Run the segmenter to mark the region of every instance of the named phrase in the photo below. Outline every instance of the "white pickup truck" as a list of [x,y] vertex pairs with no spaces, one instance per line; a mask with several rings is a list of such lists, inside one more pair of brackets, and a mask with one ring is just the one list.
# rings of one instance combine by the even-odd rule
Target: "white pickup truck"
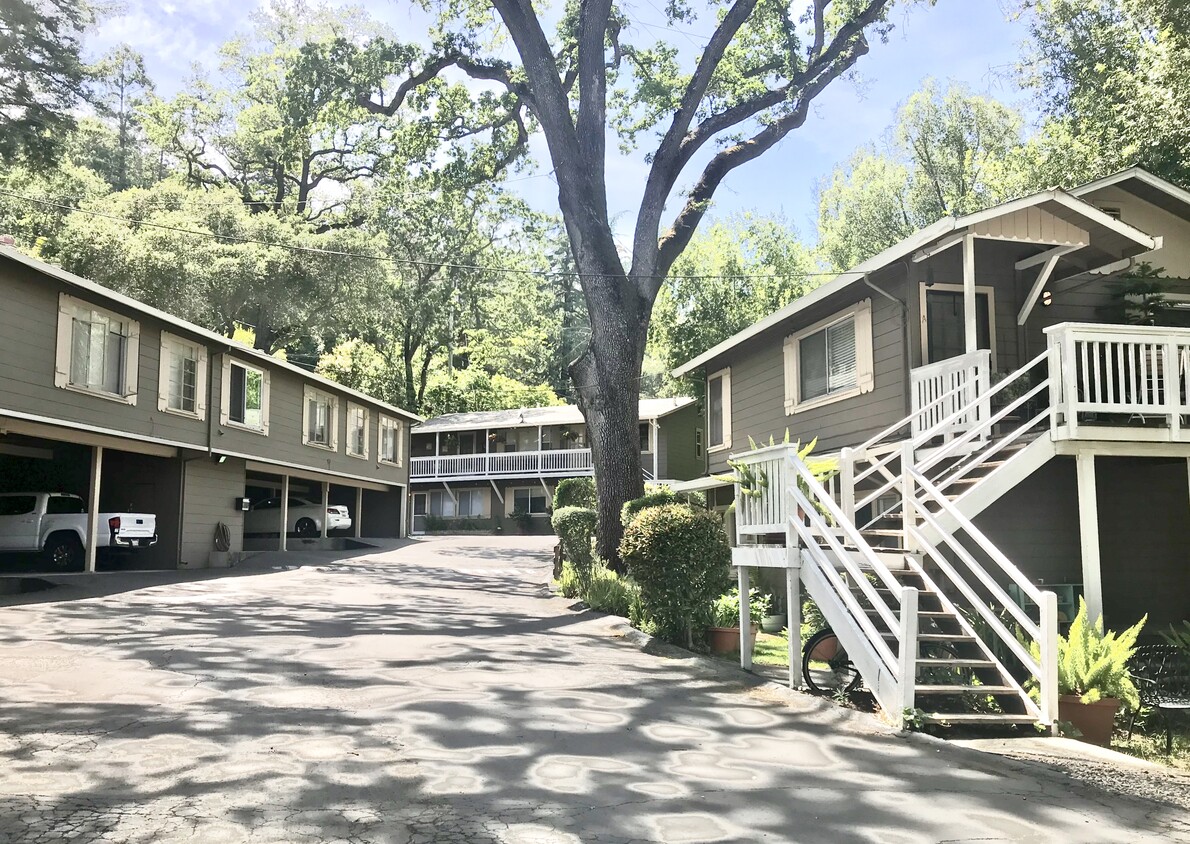
[[[47,561],[58,567],[76,567],[82,563],[88,532],[88,517],[85,503],[79,496],[60,493],[0,493],[0,552],[43,552]],[[97,530],[97,548],[138,548],[152,546],[157,540],[155,515],[140,513],[99,513]]]

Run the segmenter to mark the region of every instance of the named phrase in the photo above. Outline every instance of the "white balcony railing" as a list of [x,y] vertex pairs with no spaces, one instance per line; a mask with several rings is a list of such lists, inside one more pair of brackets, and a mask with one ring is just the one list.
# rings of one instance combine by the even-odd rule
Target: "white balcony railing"
[[1183,418],[1190,415],[1190,329],[1183,328],[1066,323],[1046,329],[1051,377],[1052,426],[1055,438],[1098,437],[1105,426],[1130,427],[1129,439],[1190,440]]
[[[990,386],[991,370],[991,352],[983,349],[910,370],[910,378],[913,407],[911,434],[915,438],[922,432],[936,427],[943,419],[948,422],[937,432],[946,440],[975,427],[990,416],[990,402],[972,403],[977,397],[986,394]],[[967,413],[956,416],[956,411],[966,407],[971,407]]]
[[508,452],[484,454],[428,457],[414,457],[411,463],[411,479],[482,478],[493,477],[582,475],[592,472],[591,449],[566,449],[528,452]]

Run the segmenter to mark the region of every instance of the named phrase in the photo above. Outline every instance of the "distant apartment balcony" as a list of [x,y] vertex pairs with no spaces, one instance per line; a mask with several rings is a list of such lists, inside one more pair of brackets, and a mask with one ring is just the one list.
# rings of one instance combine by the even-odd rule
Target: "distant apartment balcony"
[[525,477],[565,477],[593,474],[591,449],[574,449],[440,456],[416,457],[411,460],[411,480],[451,480]]

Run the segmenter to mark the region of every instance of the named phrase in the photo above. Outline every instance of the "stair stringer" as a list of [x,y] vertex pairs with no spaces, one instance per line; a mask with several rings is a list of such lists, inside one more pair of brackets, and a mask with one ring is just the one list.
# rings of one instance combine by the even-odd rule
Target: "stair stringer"
[[[819,563],[809,555],[804,555],[801,580],[806,592],[813,599],[832,630],[846,649],[849,658],[882,708],[895,719],[899,719],[902,713],[900,685],[894,672],[872,646],[867,636],[861,629],[834,589],[819,570]],[[821,549],[828,558],[833,554],[829,549]]]
[[[953,504],[966,519],[971,520],[1029,477],[1057,455],[1056,445],[1047,431],[1031,442],[961,495],[954,499]],[[944,512],[936,516],[939,526],[951,536],[960,529],[952,516]],[[931,526],[926,524],[919,527],[932,544],[939,542],[944,538]]]

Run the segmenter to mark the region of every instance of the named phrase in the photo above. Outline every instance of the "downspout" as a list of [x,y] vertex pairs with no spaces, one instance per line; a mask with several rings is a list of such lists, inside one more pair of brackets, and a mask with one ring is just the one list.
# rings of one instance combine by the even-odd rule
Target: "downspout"
[[[871,280],[870,273],[864,273],[863,280],[866,285],[875,292],[898,305],[901,311],[903,342],[902,348],[903,364],[903,391],[905,416],[912,414],[912,402],[910,378],[911,362],[911,347],[909,307],[907,303],[889,293]],[[905,269],[905,280],[907,289],[910,276],[909,265],[902,260],[895,265]]]

